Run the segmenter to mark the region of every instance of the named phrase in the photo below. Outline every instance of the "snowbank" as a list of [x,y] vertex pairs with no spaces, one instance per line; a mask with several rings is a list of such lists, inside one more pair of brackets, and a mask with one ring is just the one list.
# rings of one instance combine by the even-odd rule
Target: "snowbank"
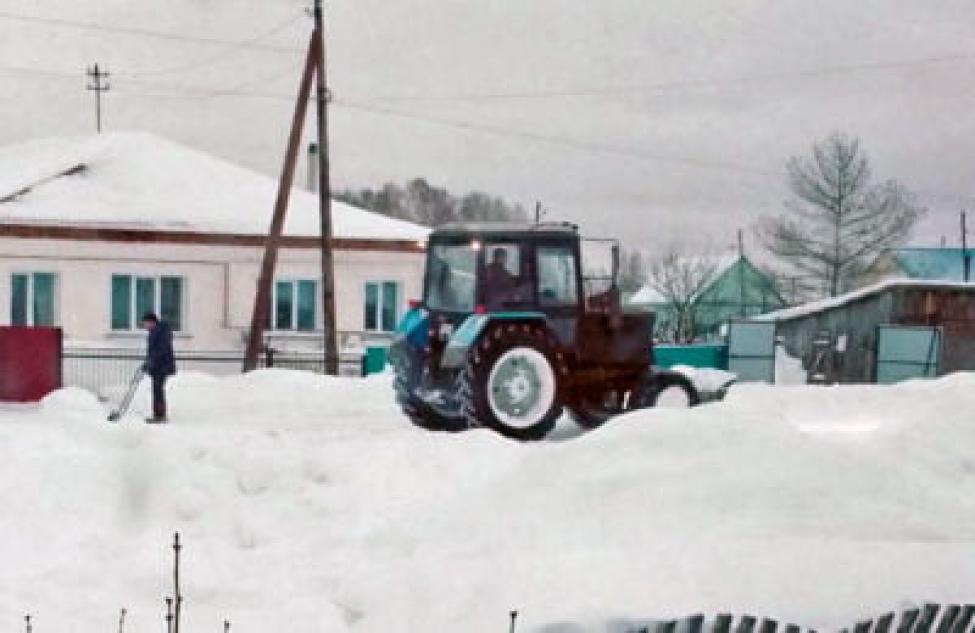
[[393,406],[388,375],[367,379],[333,379],[274,369],[231,378],[180,375],[171,386],[173,425],[150,428],[133,416],[111,426],[93,400],[76,390],[54,394],[38,409],[0,411],[0,589],[0,621],[17,622],[26,611],[35,614],[38,630],[105,631],[125,605],[132,631],[160,626],[162,597],[168,592],[171,532],[184,534],[185,627],[206,631],[229,616],[236,631],[502,631],[510,608],[520,609],[519,631],[539,630],[555,622],[572,622],[589,631],[620,617],[661,617],[719,610],[759,613],[818,627],[849,624],[857,618],[923,600],[970,600],[975,583],[970,557],[975,538],[975,374],[892,386],[831,387],[736,385],[723,402],[686,411],[637,412],[571,441],[518,445],[481,430],[455,435],[429,433],[410,427]]

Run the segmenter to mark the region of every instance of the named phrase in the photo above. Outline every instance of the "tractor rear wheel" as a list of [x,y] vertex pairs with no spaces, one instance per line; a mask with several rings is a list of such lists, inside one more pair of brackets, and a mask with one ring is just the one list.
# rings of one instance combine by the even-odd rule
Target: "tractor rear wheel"
[[394,367],[394,388],[396,399],[404,413],[415,425],[429,430],[453,432],[458,432],[468,429],[467,425],[462,417],[449,417],[440,413],[416,394],[416,388],[420,385],[423,368],[420,359],[409,353],[401,353],[396,356]]
[[468,355],[467,364],[463,372],[461,396],[462,408],[470,426],[482,425],[490,428],[509,438],[526,441],[539,440],[551,431],[562,412],[560,385],[566,373],[564,362],[554,343],[543,329],[526,324],[508,323],[495,326],[484,334]]
[[615,416],[623,412],[623,403],[626,393],[622,391],[614,390],[595,396],[597,397],[587,396],[566,407],[569,417],[579,426],[589,430],[599,427]]

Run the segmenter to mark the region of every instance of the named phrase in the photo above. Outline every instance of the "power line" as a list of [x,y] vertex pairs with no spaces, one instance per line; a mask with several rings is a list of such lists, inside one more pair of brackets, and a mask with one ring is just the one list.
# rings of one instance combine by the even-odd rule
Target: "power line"
[[337,99],[336,105],[351,109],[400,118],[422,121],[431,124],[498,136],[519,138],[547,144],[551,144],[600,153],[605,153],[712,170],[729,171],[767,177],[780,177],[782,173],[723,161],[712,161],[663,155],[635,148],[600,143],[567,137],[554,136],[521,130],[506,129],[501,127],[452,119],[444,119],[400,110]]
[[0,71],[15,74],[23,74],[43,77],[56,78],[70,78],[77,81],[77,74],[74,72],[69,72],[12,65],[0,64]]
[[725,78],[692,79],[627,86],[559,89],[550,90],[470,93],[431,95],[418,94],[410,95],[389,95],[373,97],[381,101],[456,101],[522,99],[542,99],[568,97],[635,95],[648,93],[665,92],[694,88],[733,85],[792,79],[813,79],[841,75],[877,71],[894,70],[904,68],[975,60],[975,53],[960,52],[942,55],[917,58],[822,67],[803,70],[747,75]]
[[302,49],[290,47],[252,42],[245,42],[197,36],[132,27],[126,27],[83,21],[20,14],[7,11],[0,11],[0,19],[4,19],[29,23],[94,31],[152,38],[198,44],[236,48],[245,47],[268,51],[284,53],[299,53]]
[[[293,102],[294,96],[278,93],[244,90],[247,86],[276,77],[282,73],[285,69],[278,69],[274,73],[249,80],[228,88],[211,88],[200,86],[189,86],[165,82],[159,82],[131,78],[113,86],[113,89],[121,95],[134,95],[178,99],[187,99],[212,98],[226,96],[236,96],[262,98]],[[71,72],[0,64],[0,73],[20,74],[49,79],[77,81],[77,72]],[[148,91],[130,88],[132,84],[145,86],[157,89]]]
[[239,45],[205,59],[174,66],[159,69],[125,74],[126,77],[136,78],[156,76],[191,71],[210,66],[240,54],[248,52],[247,48],[251,48],[258,42],[282,31],[300,19],[305,18],[304,13],[291,17],[268,30],[251,38],[240,41]]
[[[561,136],[549,135],[454,119],[448,119],[366,103],[337,99],[332,102],[337,106],[378,115],[418,121],[428,124],[502,137],[515,138],[595,153],[607,154],[702,169],[732,172],[777,179],[783,176],[782,171],[764,169],[727,161],[715,161],[653,153],[637,148],[614,145]],[[131,82],[148,86],[149,90],[133,89],[123,84],[112,87],[121,96],[185,100],[197,102],[202,98],[217,98],[231,96],[276,100],[293,104],[293,95],[244,89],[250,85],[264,80],[258,78],[227,88],[209,88],[131,79]],[[0,71],[22,73],[52,78],[77,80],[77,74],[57,71],[14,66],[0,65]],[[961,201],[975,201],[975,195],[939,192],[915,188],[914,193],[926,196]],[[275,72],[270,78],[284,72],[283,68]]]
[[[786,172],[779,170],[763,169],[748,165],[726,161],[714,161],[658,154],[635,148],[594,142],[566,137],[547,135],[452,119],[446,119],[393,109],[385,107],[336,99],[335,105],[369,113],[419,121],[430,124],[449,127],[497,136],[518,138],[548,144],[563,146],[582,151],[607,154],[703,169],[743,173],[766,178],[782,179]],[[923,196],[947,199],[975,201],[975,194],[963,194],[940,192],[923,189],[910,190]]]

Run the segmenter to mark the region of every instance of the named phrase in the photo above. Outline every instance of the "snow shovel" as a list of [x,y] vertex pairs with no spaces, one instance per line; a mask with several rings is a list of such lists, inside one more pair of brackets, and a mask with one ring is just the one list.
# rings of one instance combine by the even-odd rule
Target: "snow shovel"
[[143,373],[140,366],[134,373],[127,389],[117,409],[111,412],[107,418],[109,422],[117,422],[127,411],[138,387],[141,382]]

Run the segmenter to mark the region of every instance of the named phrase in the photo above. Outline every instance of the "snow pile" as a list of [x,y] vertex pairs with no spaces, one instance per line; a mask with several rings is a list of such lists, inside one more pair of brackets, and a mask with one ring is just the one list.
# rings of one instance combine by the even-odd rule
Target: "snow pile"
[[791,356],[782,344],[776,344],[774,361],[775,383],[779,385],[797,385],[806,384],[807,380],[807,372],[803,367],[802,360]]
[[680,373],[687,377],[701,394],[712,394],[717,393],[725,389],[737,379],[737,375],[729,371],[713,368],[705,368],[693,367],[685,365],[675,365],[669,370]]
[[45,630],[104,631],[125,605],[132,631],[160,626],[161,598],[168,593],[171,531],[184,534],[185,630],[208,630],[229,616],[236,631],[502,631],[510,608],[521,611],[518,631],[538,631],[562,621],[596,632],[618,618],[663,617],[722,610],[756,613],[825,628],[922,600],[970,601],[975,585],[970,557],[975,541],[975,374],[892,386],[831,387],[735,385],[724,402],[692,409],[636,412],[571,441],[516,444],[483,430],[448,436],[412,428],[393,407],[388,375],[365,379],[330,379],[274,369],[221,380],[193,373],[176,377],[171,390],[173,425],[152,428],[131,417],[111,426],[93,399],[78,391],[58,392],[35,409],[0,410],[0,561],[0,621],[16,622],[28,611]]

